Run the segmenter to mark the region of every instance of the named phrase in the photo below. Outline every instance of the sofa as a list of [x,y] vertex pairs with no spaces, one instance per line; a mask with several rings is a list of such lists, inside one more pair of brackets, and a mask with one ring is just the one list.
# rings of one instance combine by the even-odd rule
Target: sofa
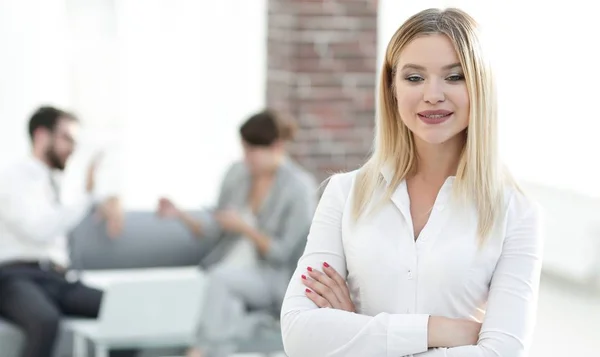
[[[203,255],[211,249],[208,243],[195,239],[183,225],[176,221],[160,219],[152,212],[127,212],[123,234],[118,239],[112,240],[107,237],[103,223],[99,221],[93,216],[86,217],[71,233],[69,237],[72,264],[75,268],[85,270],[146,268],[188,266],[197,265]],[[24,342],[23,334],[14,325],[0,319],[0,357],[17,357]],[[281,336],[273,331],[259,341],[248,341],[241,347],[249,352],[268,352],[281,345]],[[72,337],[67,328],[68,320],[64,321],[53,357],[72,357]],[[162,351],[143,351],[140,355],[149,356],[171,355],[182,352]]]

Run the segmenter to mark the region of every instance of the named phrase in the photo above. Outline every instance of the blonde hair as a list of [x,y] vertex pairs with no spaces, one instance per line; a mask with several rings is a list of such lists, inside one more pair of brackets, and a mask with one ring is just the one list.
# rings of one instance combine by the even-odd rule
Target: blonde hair
[[453,187],[455,196],[474,203],[478,213],[478,233],[482,244],[491,231],[502,209],[503,203],[503,186],[506,178],[499,164],[497,145],[497,105],[495,87],[490,68],[484,57],[477,32],[478,25],[473,18],[459,9],[451,8],[445,10],[435,9],[427,9],[412,16],[398,29],[388,44],[380,77],[374,145],[372,155],[358,173],[354,191],[353,217],[357,220],[364,214],[376,191],[385,182],[380,172],[388,165],[392,165],[394,171],[383,201],[388,201],[400,183],[416,170],[417,159],[413,135],[400,118],[394,91],[394,77],[401,52],[412,40],[423,35],[438,34],[446,35],[452,42],[457,53],[464,72],[470,103],[469,123],[466,142],[461,155]]

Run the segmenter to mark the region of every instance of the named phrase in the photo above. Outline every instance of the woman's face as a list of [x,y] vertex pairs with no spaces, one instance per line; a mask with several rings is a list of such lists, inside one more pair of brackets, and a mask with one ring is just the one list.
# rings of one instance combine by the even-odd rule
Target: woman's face
[[269,146],[261,146],[251,145],[242,140],[243,149],[245,162],[251,172],[255,174],[258,174],[270,171],[278,164],[279,152],[279,145],[275,143]]
[[415,139],[431,144],[442,144],[456,137],[467,128],[469,121],[469,114],[470,102],[462,68],[456,52],[449,38],[441,34],[436,34],[416,38],[401,51],[394,80],[395,92],[401,119],[413,134]]

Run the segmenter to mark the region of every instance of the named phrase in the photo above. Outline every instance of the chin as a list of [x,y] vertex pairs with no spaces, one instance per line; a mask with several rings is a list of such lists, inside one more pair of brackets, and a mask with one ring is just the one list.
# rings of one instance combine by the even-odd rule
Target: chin
[[452,138],[452,136],[444,135],[433,135],[430,134],[426,135],[415,135],[418,139],[418,140],[423,142],[424,143],[432,145],[439,145],[444,143],[448,141]]
[[415,132],[414,135],[419,140],[428,144],[434,145],[438,145],[443,144],[457,138],[463,131],[459,130],[457,131],[453,131],[449,132],[448,130],[428,130],[421,132]]

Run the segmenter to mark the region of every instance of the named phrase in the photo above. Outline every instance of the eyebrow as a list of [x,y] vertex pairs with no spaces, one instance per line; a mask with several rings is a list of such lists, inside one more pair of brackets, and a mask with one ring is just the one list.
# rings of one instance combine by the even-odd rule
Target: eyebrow
[[[402,68],[402,70],[408,69],[412,69],[416,70],[425,71],[426,69],[425,67],[418,65],[408,63],[410,64],[405,64]],[[457,67],[461,68],[463,66],[459,63],[455,63],[447,65],[446,65],[442,67],[443,70],[447,70],[452,69]]]

